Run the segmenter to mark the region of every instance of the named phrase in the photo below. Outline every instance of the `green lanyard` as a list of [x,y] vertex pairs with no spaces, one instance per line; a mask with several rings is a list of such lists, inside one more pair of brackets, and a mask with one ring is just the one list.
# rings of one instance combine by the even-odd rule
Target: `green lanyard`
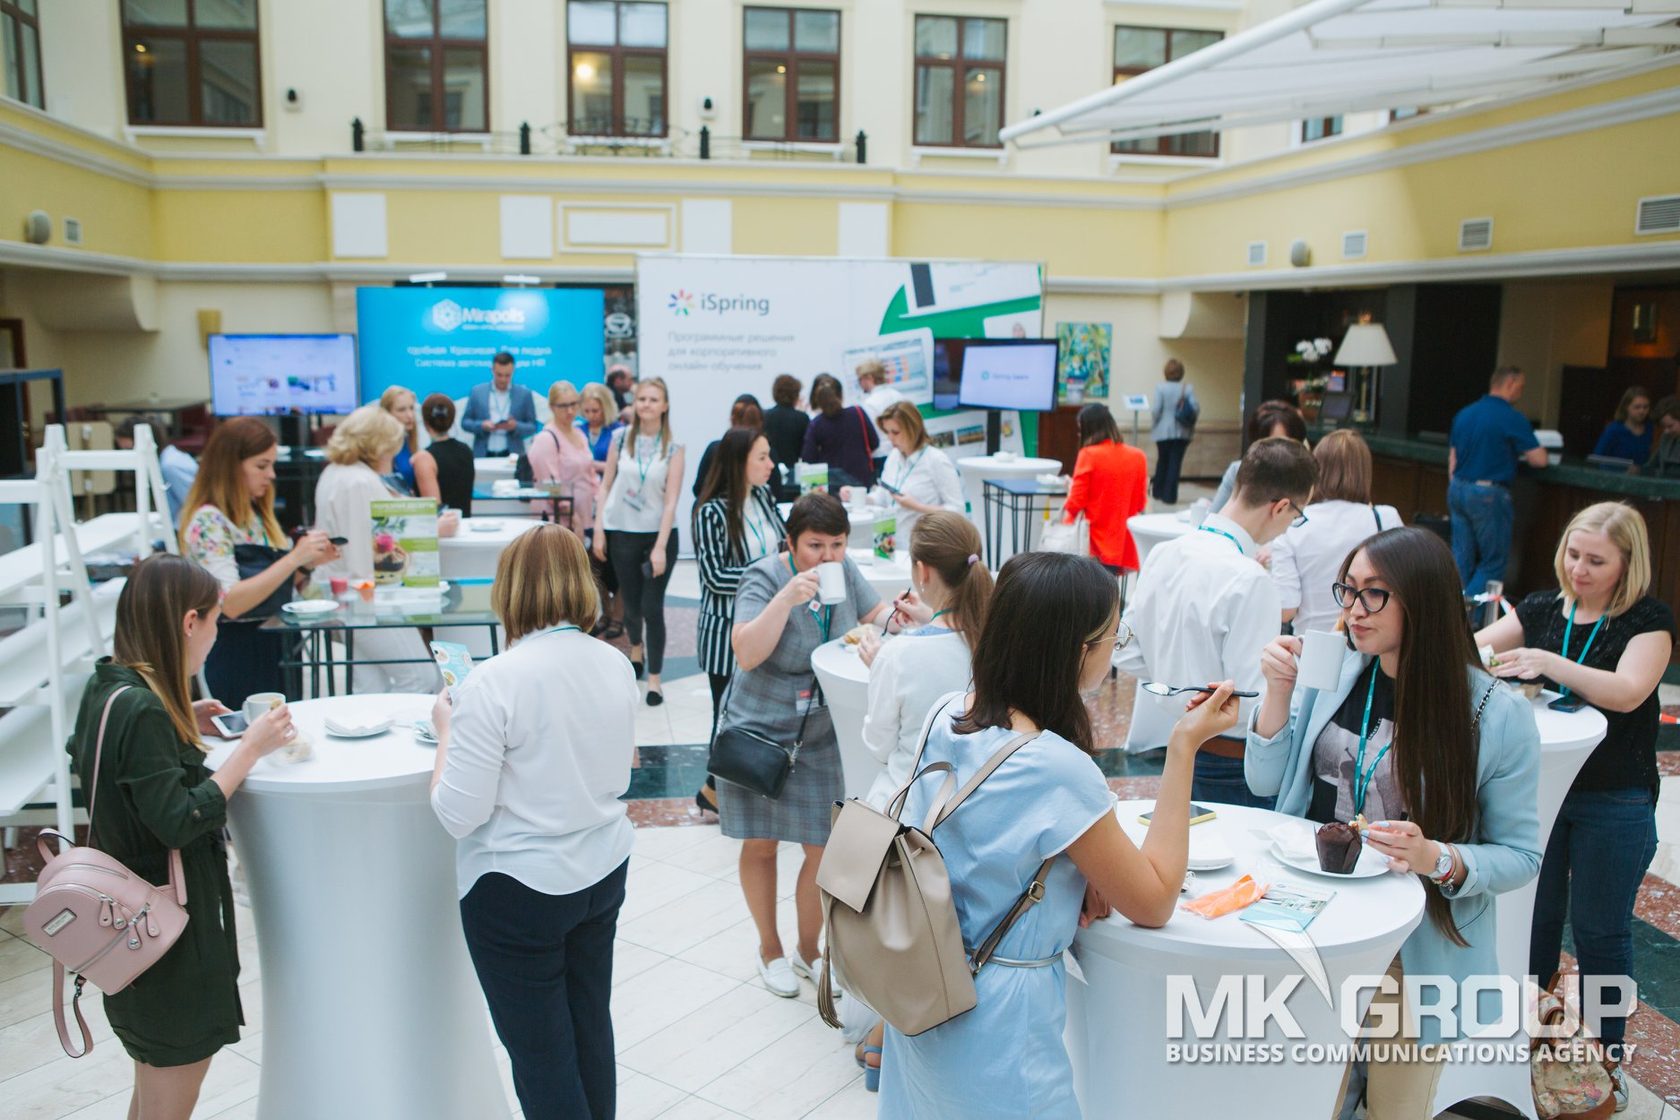
[[[638,445],[634,451],[638,472],[640,477],[638,493],[645,489],[647,478],[652,466],[660,460],[660,449],[657,436],[656,435],[653,455],[644,459]],[[635,444],[639,444],[643,441],[632,437]],[[640,435],[638,430],[635,435]]]
[[902,490],[907,480],[920,460],[926,453],[925,447],[916,453],[916,455],[908,459],[895,485],[897,489]]
[[1362,813],[1369,784],[1385,756],[1393,746],[1393,740],[1380,751],[1367,772],[1363,766],[1369,735],[1369,727],[1376,679],[1379,670],[1374,660],[1366,697],[1356,760],[1355,782],[1353,791],[1355,816]]
[[[1593,642],[1607,615],[1602,614],[1591,630],[1585,645],[1575,660],[1577,664],[1583,664]],[[1561,649],[1561,656],[1568,660],[1568,647],[1572,631],[1577,604],[1572,604]],[[1571,690],[1566,686],[1561,686],[1560,696],[1566,698],[1571,695]]]
[[767,542],[758,520],[751,515],[758,511],[755,498],[749,495],[743,514],[743,520],[748,528],[752,533],[759,550],[753,558],[761,557],[769,554],[773,550]]
[[[819,608],[813,599],[810,609],[814,616],[821,633],[823,643],[829,642],[830,638],[833,609],[832,605],[823,606]],[[791,552],[786,557],[791,573],[797,575],[798,571]]]
[[948,607],[944,609],[941,609],[933,613],[929,620],[929,626],[940,617],[950,612]]
[[539,636],[567,631],[568,630],[581,632],[580,628],[576,625],[567,623],[556,626],[542,632]]
[[1223,530],[1214,527],[1203,525],[1198,527],[1199,531],[1218,535],[1227,539],[1238,549],[1239,553],[1246,556],[1246,553],[1240,541],[1233,535]]

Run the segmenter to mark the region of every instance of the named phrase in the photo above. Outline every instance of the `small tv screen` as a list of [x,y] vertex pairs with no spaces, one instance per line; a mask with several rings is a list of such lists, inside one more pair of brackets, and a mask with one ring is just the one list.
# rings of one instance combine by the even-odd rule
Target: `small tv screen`
[[962,350],[967,340],[955,338],[945,339],[936,338],[934,342],[934,388],[933,405],[936,409],[953,410],[959,408],[960,388],[959,380]]
[[959,396],[960,407],[1000,410],[1049,411],[1055,409],[1055,400],[1058,345],[1055,340],[975,339],[966,342],[962,350]]
[[208,344],[213,412],[219,416],[306,414],[341,415],[353,411],[359,403],[355,335],[347,334],[296,335],[212,334]]

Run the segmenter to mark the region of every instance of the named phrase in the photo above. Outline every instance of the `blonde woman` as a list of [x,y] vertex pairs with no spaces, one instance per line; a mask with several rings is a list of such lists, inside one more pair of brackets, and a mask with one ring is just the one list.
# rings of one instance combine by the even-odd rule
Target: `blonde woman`
[[430,798],[438,819],[456,840],[459,907],[465,938],[498,1034],[509,1051],[516,1094],[530,1117],[611,1117],[614,1111],[615,1071],[610,998],[614,939],[634,834],[621,798],[629,786],[638,687],[622,652],[587,636],[599,613],[595,589],[582,543],[560,526],[543,525],[519,536],[500,556],[491,603],[511,639],[509,649],[478,666],[461,687],[453,710],[444,692],[433,710],[439,740]]
[[[374,572],[371,502],[399,496],[384,479],[404,438],[400,423],[379,406],[361,406],[336,427],[327,447],[328,466],[324,469],[315,489],[316,527],[329,535],[347,539],[340,557],[321,567],[319,579],[342,576],[354,579],[371,578]],[[433,692],[437,686],[437,669],[416,628],[362,628],[353,635],[360,661],[398,663],[354,665],[354,692]],[[452,536],[458,526],[458,515],[452,512],[439,517],[439,536]]]
[[379,407],[399,421],[404,431],[404,440],[393,460],[392,472],[400,478],[404,487],[409,494],[416,493],[416,480],[412,460],[413,456],[420,451],[416,395],[410,390],[401,386],[391,386],[384,391],[379,400]]
[[572,382],[562,380],[551,384],[548,394],[551,421],[533,436],[526,449],[534,482],[559,484],[562,495],[571,498],[569,510],[560,521],[582,538],[592,525],[597,476],[594,470],[594,461],[586,438],[577,428],[576,421],[582,397]]
[[648,680],[647,705],[662,705],[661,677],[666,641],[664,597],[678,550],[678,535],[673,521],[685,471],[685,447],[673,440],[669,419],[669,398],[664,380],[654,377],[639,381],[634,394],[635,422],[614,436],[601,489],[607,495],[598,521],[604,532],[595,533],[592,548],[597,560],[611,560],[624,606],[624,626],[629,639],[631,663],[639,680],[645,665]]
[[201,736],[215,733],[208,720],[228,709],[215,700],[191,701],[190,681],[217,642],[221,589],[215,576],[184,558],[161,553],[137,564],[118,598],[113,657],[100,660],[84,694],[68,749],[84,791],[91,791],[96,816],[92,823],[98,848],[156,884],[168,882],[170,848],[180,848],[190,919],[180,940],[126,989],[103,998],[109,1026],[135,1063],[129,1115],[161,1120],[189,1120],[213,1054],[237,1040],[244,1020],[238,989],[238,934],[222,835],[229,801],[258,760],[293,737],[292,717],[285,707],[270,710],[252,724],[214,775],[205,766]]
[[584,435],[596,464],[597,476],[604,474],[613,435],[623,426],[617,418],[618,410],[612,390],[597,381],[585,385],[581,391],[580,413],[576,425]]
[[285,659],[286,635],[260,626],[293,597],[294,588],[306,580],[308,570],[340,555],[327,534],[316,529],[290,545],[273,512],[277,442],[272,429],[258,417],[233,417],[220,422],[208,442],[183,509],[180,537],[182,553],[212,574],[223,590],[221,638],[209,654],[203,670],[211,692],[237,709],[252,692],[286,691],[280,662]]
[[[1574,517],[1560,539],[1554,561],[1558,590],[1533,592],[1510,614],[1476,634],[1477,646],[1492,645],[1497,654],[1492,672],[1507,679],[1542,680],[1569,701],[1589,703],[1604,715],[1608,730],[1577,775],[1552,828],[1538,879],[1528,971],[1544,982],[1557,972],[1566,909],[1582,976],[1633,976],[1632,911],[1638,888],[1657,847],[1654,809],[1659,787],[1655,750],[1660,708],[1657,690],[1672,651],[1676,624],[1669,607],[1648,593],[1653,575],[1646,523],[1636,509],[1615,501],[1589,506]],[[1618,1106],[1627,1099],[1626,1082],[1619,1068],[1626,1019],[1609,1016],[1590,1025],[1602,1042],[1617,1085]],[[1618,998],[1607,990],[1606,1003]]]
[[[924,515],[943,510],[960,515],[966,511],[967,503],[957,469],[945,453],[930,442],[920,410],[914,404],[901,400],[886,407],[877,418],[878,428],[892,448],[878,472],[878,487],[870,492],[871,499],[882,509],[896,510],[897,532],[907,538]],[[841,493],[842,499],[850,502],[852,487],[844,487]]]

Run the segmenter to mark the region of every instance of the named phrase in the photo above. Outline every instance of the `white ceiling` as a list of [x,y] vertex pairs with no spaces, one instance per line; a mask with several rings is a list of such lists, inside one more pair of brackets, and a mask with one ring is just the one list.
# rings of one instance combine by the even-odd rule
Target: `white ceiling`
[[1285,15],[1245,30],[1212,46],[1057,109],[1003,128],[1002,139],[1026,147],[1058,143],[1139,139],[1187,131],[1229,129],[1370,110],[1426,109],[1530,94],[1562,82],[1609,74],[1666,57],[1680,62],[1680,0],[1315,0]]

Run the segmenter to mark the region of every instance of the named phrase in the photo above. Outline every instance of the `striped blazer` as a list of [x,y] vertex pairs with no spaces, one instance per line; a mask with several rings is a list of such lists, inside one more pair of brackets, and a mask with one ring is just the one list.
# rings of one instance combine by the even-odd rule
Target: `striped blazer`
[[[743,571],[755,560],[730,544],[724,498],[715,498],[696,508],[694,519],[695,548],[702,593],[697,642],[698,661],[707,673],[728,676],[735,670],[731,636],[735,599]],[[785,536],[785,527],[768,485],[754,488],[748,500],[756,503],[771,524],[776,527],[778,538]]]

